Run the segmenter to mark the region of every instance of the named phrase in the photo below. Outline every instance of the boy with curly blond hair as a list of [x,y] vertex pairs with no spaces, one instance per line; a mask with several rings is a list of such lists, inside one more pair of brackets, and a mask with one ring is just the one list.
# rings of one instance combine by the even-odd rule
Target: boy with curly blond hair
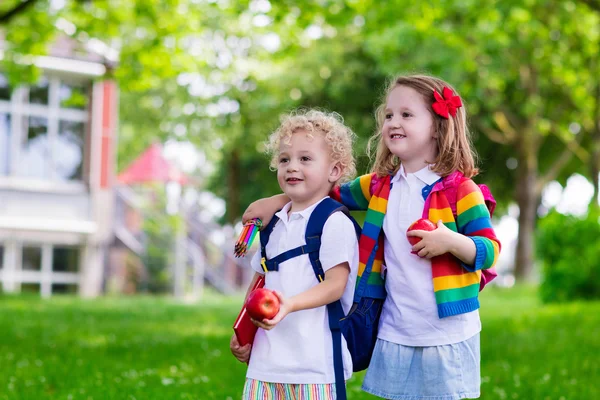
[[[318,400],[336,399],[336,381],[332,359],[333,345],[326,306],[339,300],[346,315],[351,308],[358,265],[358,244],[353,223],[344,212],[334,212],[326,220],[323,226],[318,257],[324,272],[324,280],[317,280],[308,254],[301,254],[280,263],[265,275],[265,287],[275,291],[280,301],[280,311],[271,320],[253,321],[259,328],[252,345],[240,346],[233,334],[230,345],[232,353],[241,362],[249,362],[244,390],[243,399],[281,399],[288,398]],[[268,149],[272,155],[271,168],[277,171],[278,183],[290,201],[277,213],[270,238],[264,249],[266,253],[257,252],[251,262],[252,268],[256,271],[250,287],[265,271],[261,265],[262,256],[269,260],[287,251],[306,245],[305,234],[312,213],[328,196],[333,187],[352,178],[355,173],[355,164],[352,152],[352,145],[355,135],[338,114],[311,109],[300,111],[284,116],[279,127],[269,138]],[[352,372],[352,361],[345,342],[342,336],[342,352],[344,379],[349,379]]]

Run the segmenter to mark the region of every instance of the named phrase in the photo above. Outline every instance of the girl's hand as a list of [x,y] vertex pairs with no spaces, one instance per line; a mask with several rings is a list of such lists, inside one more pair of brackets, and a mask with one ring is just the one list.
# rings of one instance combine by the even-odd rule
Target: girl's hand
[[415,236],[423,239],[412,247],[412,251],[416,252],[419,257],[430,259],[436,256],[451,252],[455,244],[457,233],[446,227],[440,219],[437,223],[437,229],[432,231],[414,230],[407,232],[407,236]]
[[280,304],[280,308],[278,313],[271,319],[264,319],[261,321],[251,319],[254,324],[258,327],[266,330],[270,330],[274,328],[285,316],[291,312],[291,301],[283,297],[282,293],[278,291],[274,291],[279,300]]
[[240,362],[245,363],[249,361],[251,349],[251,344],[247,344],[244,346],[240,346],[235,334],[233,334],[230,343],[230,349],[232,353]]
[[262,220],[263,227],[267,226],[274,214],[289,202],[289,198],[282,194],[267,198],[259,199],[250,204],[242,216],[242,222],[245,223],[253,219],[258,218]]
[[266,226],[269,222],[276,210],[271,213],[267,212],[273,207],[269,205],[273,203],[270,198],[263,198],[255,201],[251,203],[245,211],[242,217],[242,222],[245,223],[253,219],[258,218],[262,220],[263,226]]

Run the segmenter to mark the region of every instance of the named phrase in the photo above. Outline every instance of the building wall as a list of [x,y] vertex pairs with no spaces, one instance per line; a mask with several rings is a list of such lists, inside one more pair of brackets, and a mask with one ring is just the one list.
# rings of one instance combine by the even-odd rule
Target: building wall
[[[13,89],[9,99],[0,84],[0,123],[0,141],[6,142],[7,147],[0,148],[0,281],[4,292],[18,292],[26,289],[38,290],[44,296],[50,296],[54,292],[78,292],[83,296],[96,296],[102,291],[106,250],[112,238],[114,167],[115,163],[117,90],[115,84],[109,81],[94,81],[102,64],[78,65],[78,73],[60,69],[61,65],[69,66],[69,60],[58,60],[52,64],[55,69],[45,71],[45,87]],[[68,102],[74,98],[71,86],[88,88],[75,94],[86,93],[85,108]]]

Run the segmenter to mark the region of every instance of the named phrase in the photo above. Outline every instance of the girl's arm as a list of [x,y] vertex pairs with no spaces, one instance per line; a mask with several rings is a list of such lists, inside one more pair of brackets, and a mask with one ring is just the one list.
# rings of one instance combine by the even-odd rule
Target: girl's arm
[[242,217],[242,222],[244,223],[255,218],[260,218],[265,227],[270,221],[275,213],[286,205],[291,200],[284,194],[278,194],[271,197],[260,199],[251,203],[245,211]]
[[344,292],[348,279],[350,268],[347,261],[329,269],[325,273],[325,279],[317,285],[297,295],[285,299],[280,292],[275,292],[280,301],[280,310],[276,316],[270,320],[254,321],[255,324],[263,329],[270,330],[288,314],[292,312],[320,307],[331,303],[340,299]]
[[[367,210],[372,194],[372,179],[375,174],[368,174],[357,178],[340,186],[335,186],[329,195],[335,200],[340,202],[351,210]],[[278,194],[270,197],[257,200],[250,204],[243,214],[242,219],[243,223],[255,218],[261,218],[264,227],[268,224],[275,213],[286,205],[291,200],[284,194]]]
[[461,239],[457,240],[452,253],[463,262],[463,267],[469,271],[474,271],[493,267],[497,261],[501,249],[501,245],[492,226],[490,214],[480,189],[471,179],[467,179],[458,187],[457,194],[457,220],[456,220],[458,232],[463,235]]
[[500,243],[496,236],[491,223],[491,218],[480,189],[472,180],[467,179],[457,189],[457,213],[456,224],[458,233],[445,226],[441,220],[437,222],[437,229],[432,231],[412,230],[406,235],[421,237],[421,241],[413,246],[412,250],[418,253],[420,257],[432,258],[449,252],[462,261],[462,266],[470,272],[491,267],[496,263],[500,249]]
[[368,174],[359,177],[351,181],[335,187],[330,193],[330,197],[346,206],[350,210],[367,210],[372,194],[372,184],[375,174]]

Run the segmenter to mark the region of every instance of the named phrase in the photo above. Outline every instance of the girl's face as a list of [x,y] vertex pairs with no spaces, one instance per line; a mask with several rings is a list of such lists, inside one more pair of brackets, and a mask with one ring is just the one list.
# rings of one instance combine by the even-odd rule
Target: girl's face
[[385,116],[382,133],[384,143],[391,152],[399,158],[406,172],[413,173],[423,168],[435,159],[437,152],[436,136],[433,130],[433,118],[430,111],[431,105],[425,103],[424,99],[415,89],[405,86],[398,86],[392,90],[388,96],[385,111]]

